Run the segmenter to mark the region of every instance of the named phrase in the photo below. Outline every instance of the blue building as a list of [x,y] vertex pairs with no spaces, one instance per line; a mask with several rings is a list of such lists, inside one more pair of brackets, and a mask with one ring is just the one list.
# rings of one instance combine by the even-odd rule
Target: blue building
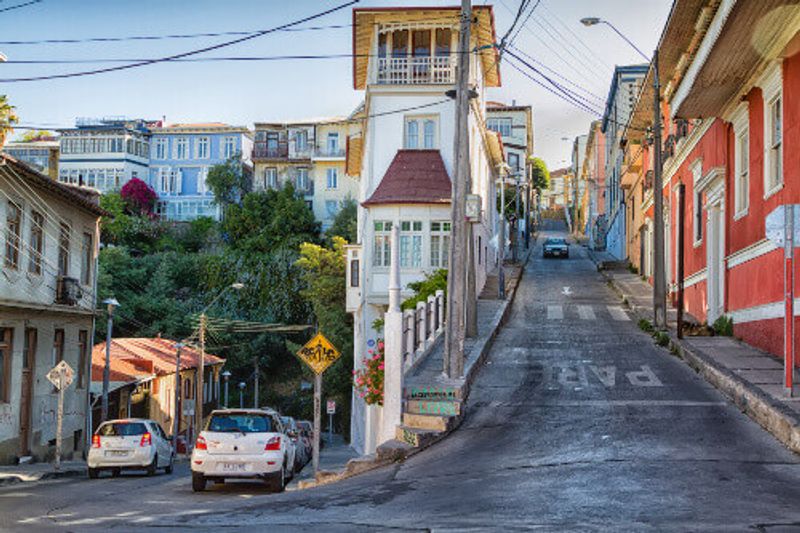
[[158,195],[158,212],[163,219],[175,221],[190,221],[202,216],[208,216],[218,220],[221,214],[220,207],[214,203],[213,195],[206,185],[206,178],[210,168],[235,156],[241,161],[245,172],[250,173],[252,168],[251,157],[253,144],[251,132],[247,128],[218,123],[198,123],[194,124],[175,124],[151,129],[150,150],[149,183]]

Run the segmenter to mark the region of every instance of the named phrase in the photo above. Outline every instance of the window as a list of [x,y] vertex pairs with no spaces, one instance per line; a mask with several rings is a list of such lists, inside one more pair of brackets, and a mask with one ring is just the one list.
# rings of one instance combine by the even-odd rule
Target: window
[[310,188],[308,176],[308,168],[298,168],[295,181],[297,190],[301,192],[308,192]]
[[42,274],[42,260],[44,245],[44,217],[40,212],[33,211],[31,215],[30,248],[29,264],[28,269],[30,273],[38,275]]
[[54,366],[63,360],[64,350],[64,329],[54,329],[54,337],[52,353],[51,366]]
[[487,128],[491,130],[499,133],[504,139],[508,138],[512,136],[512,118],[500,118],[496,117],[487,119]]
[[448,28],[437,28],[435,31],[435,55],[440,57],[445,56],[449,56],[451,43],[451,30]]
[[182,189],[182,172],[179,170],[168,168],[159,169],[160,192],[164,194],[179,194]]
[[88,287],[91,283],[92,271],[93,251],[94,251],[92,234],[84,232],[83,237],[81,259],[81,283]]
[[5,260],[5,266],[12,269],[18,269],[19,263],[20,234],[21,230],[22,214],[21,206],[9,200],[7,207],[6,247]]
[[402,221],[400,228],[400,241],[399,245],[400,263],[401,268],[420,268],[422,265],[422,221]]
[[338,168],[328,168],[326,172],[327,176],[327,189],[338,189]]
[[80,330],[78,334],[78,357],[79,355],[77,374],[77,388],[81,389],[85,387],[86,375],[86,369],[89,345],[88,342],[88,330]]
[[267,188],[276,189],[278,186],[278,177],[277,168],[272,167],[270,168],[266,168],[264,174],[264,187]]
[[768,103],[769,117],[768,122],[769,126],[768,145],[768,180],[766,190],[770,192],[781,186],[783,182],[782,155],[782,101],[780,95]]
[[736,135],[735,146],[735,215],[742,215],[747,212],[749,205],[749,132],[748,123],[747,106],[744,106],[744,115],[740,120],[734,123],[734,130]]
[[210,151],[210,141],[209,137],[199,137],[196,144],[197,156],[200,159],[205,159],[209,157]]
[[512,171],[517,172],[520,170],[519,158],[519,154],[513,153],[508,153],[508,164]]
[[431,260],[430,258],[431,267],[440,268],[448,268],[451,223],[448,221],[433,221],[431,224]]
[[197,177],[197,190],[198,194],[205,194],[208,189],[207,187],[208,167],[201,167],[198,172]]
[[308,147],[308,132],[305,130],[298,130],[295,134],[295,147],[296,151],[301,152],[306,151]]
[[161,138],[156,140],[155,159],[166,159],[167,151],[167,139]]
[[60,226],[58,264],[58,276],[68,276],[69,272],[70,252],[70,234],[71,230],[68,224],[62,223]]
[[332,218],[336,216],[339,210],[339,202],[335,200],[328,200],[325,202],[327,217]]
[[392,225],[392,221],[375,221],[374,226],[373,257],[373,266],[386,267],[390,266],[391,231]]
[[697,161],[692,168],[694,193],[693,194],[693,203],[692,207],[693,211],[693,224],[694,242],[696,246],[702,241],[703,233],[703,196],[702,191],[697,191],[697,186],[702,176],[702,161]]
[[235,137],[225,137],[223,144],[223,157],[226,159],[233,157],[236,152],[236,141]]
[[339,134],[335,132],[332,132],[327,134],[327,151],[329,156],[335,156],[339,151]]
[[186,159],[188,154],[188,138],[178,138],[176,142],[176,159]]
[[438,144],[437,125],[437,119],[433,117],[412,117],[406,119],[406,128],[405,149],[436,149]]
[[360,259],[352,259],[350,262],[350,287],[359,287],[360,275]]
[[10,400],[10,386],[11,378],[10,373],[13,348],[13,328],[0,328],[0,403],[8,403]]

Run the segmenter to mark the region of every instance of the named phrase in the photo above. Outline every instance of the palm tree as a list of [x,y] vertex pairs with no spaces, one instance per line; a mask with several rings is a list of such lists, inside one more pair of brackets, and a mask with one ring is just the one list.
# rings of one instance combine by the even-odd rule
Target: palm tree
[[9,104],[6,95],[0,95],[0,148],[4,146],[6,138],[13,130],[12,126],[18,122],[18,117],[15,113],[15,107]]

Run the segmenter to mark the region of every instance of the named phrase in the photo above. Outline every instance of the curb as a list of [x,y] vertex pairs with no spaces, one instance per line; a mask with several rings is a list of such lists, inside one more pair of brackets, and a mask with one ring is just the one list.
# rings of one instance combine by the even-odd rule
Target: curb
[[[800,417],[785,406],[775,402],[772,398],[752,384],[725,367],[720,365],[700,350],[692,347],[682,340],[677,338],[677,334],[670,329],[668,333],[670,340],[669,349],[719,391],[740,410],[793,452],[800,453]],[[603,271],[593,254],[589,253],[590,258],[615,292],[623,299],[629,298],[611,277]],[[628,304],[628,307],[637,318],[647,318],[642,311],[642,307]]]
[[81,469],[73,469],[58,471],[47,471],[40,474],[32,474],[28,475],[22,474],[0,474],[0,487],[10,485],[21,483],[30,483],[48,480],[86,476],[86,472],[85,467]]

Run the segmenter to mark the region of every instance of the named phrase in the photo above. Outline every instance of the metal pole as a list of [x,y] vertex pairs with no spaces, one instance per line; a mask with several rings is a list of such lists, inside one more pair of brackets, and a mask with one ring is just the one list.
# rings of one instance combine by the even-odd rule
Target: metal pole
[[532,166],[529,160],[527,163],[528,169],[528,182],[526,191],[525,214],[525,246],[526,250],[530,248],[531,219],[530,206],[532,199]]
[[456,97],[456,115],[454,147],[454,177],[452,185],[451,226],[451,240],[449,265],[447,314],[445,336],[444,371],[449,378],[460,378],[463,373],[465,318],[465,304],[467,255],[466,193],[469,159],[468,115],[469,111],[469,56],[472,9],[470,0],[462,0],[460,16]]
[[785,294],[784,337],[784,353],[785,392],[790,398],[793,394],[794,352],[794,240],[794,205],[785,205],[784,220],[785,235],[784,289]]
[[243,407],[243,394],[245,386],[245,383],[241,382],[239,384],[239,389],[240,409],[244,408]]
[[666,306],[666,293],[664,241],[663,194],[662,169],[661,122],[659,73],[658,66],[658,49],[652,54],[654,99],[653,104],[654,118],[653,122],[654,148],[654,223],[654,277],[653,294],[654,322],[657,329],[666,329],[667,325]]
[[505,299],[505,281],[504,270],[505,248],[505,226],[506,222],[505,209],[505,178],[504,171],[501,171],[501,189],[500,193],[501,199],[501,214],[499,244],[500,252],[498,276],[498,297],[501,301]]
[[683,338],[684,291],[684,229],[685,207],[685,187],[683,183],[680,183],[677,190],[678,194],[678,212],[676,228],[678,241],[676,250],[677,258],[676,278],[677,284],[677,334],[678,338]]
[[513,238],[514,238],[513,255],[513,259],[515,263],[518,261],[519,233],[520,207],[520,181],[518,173],[515,177],[515,214]]
[[321,435],[321,405],[322,383],[322,374],[315,374],[314,395],[314,436],[312,462],[315,475],[319,470],[320,439]]
[[225,381],[224,386],[224,406],[227,408],[229,404],[229,375],[225,375],[224,377]]
[[181,407],[181,377],[180,373],[181,365],[181,350],[183,346],[182,343],[176,343],[176,363],[174,385],[174,396],[172,438],[172,446],[175,453],[177,453],[177,438],[180,431]]
[[59,372],[59,391],[57,411],[56,447],[55,460],[55,464],[54,466],[55,470],[59,470],[61,465],[62,443],[63,416],[64,406],[64,390],[65,386],[64,379],[64,372]]
[[254,356],[254,392],[253,405],[255,409],[259,407],[259,360],[258,356]]
[[206,320],[206,316],[203,312],[200,316],[199,329],[199,340],[200,356],[196,384],[195,420],[194,427],[196,431],[201,431],[203,424],[204,388],[204,368],[205,346]]
[[333,432],[333,414],[329,412],[329,444],[332,444],[333,440],[332,438]]
[[110,352],[112,336],[113,322],[113,306],[109,304],[107,308],[108,312],[107,331],[106,344],[105,363],[103,373],[102,406],[101,417],[102,423],[108,420],[109,401],[108,397],[109,393],[110,377]]

